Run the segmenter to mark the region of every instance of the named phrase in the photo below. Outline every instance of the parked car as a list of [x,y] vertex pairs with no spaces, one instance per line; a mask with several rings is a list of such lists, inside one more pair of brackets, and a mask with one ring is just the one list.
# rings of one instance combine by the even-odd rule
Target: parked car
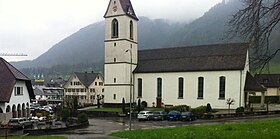
[[168,118],[168,120],[180,120],[181,118],[181,113],[178,111],[170,111],[167,116]]
[[152,115],[153,115],[153,112],[147,111],[140,111],[137,116],[137,118],[139,121],[144,120],[150,120]]
[[163,120],[167,119],[167,113],[162,111],[158,112],[152,112],[154,113],[150,116],[151,118],[149,119],[158,120]]
[[192,121],[197,119],[197,116],[195,115],[191,112],[182,112],[181,115],[181,120],[184,121]]
[[10,126],[14,128],[22,128],[23,129],[28,126],[32,126],[32,122],[29,120],[25,118],[12,118],[11,120],[10,118],[9,125]]

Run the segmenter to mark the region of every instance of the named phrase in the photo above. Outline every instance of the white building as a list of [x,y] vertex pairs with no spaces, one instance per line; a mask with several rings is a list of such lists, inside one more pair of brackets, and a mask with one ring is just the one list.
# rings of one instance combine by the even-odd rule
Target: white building
[[79,73],[75,72],[77,73],[72,74],[68,81],[67,82],[64,86],[64,94],[65,98],[69,98],[78,97],[78,103],[83,105],[84,104],[97,104],[97,99],[101,99],[101,101],[104,97],[104,84],[102,75],[98,73]]
[[7,122],[10,118],[21,117],[28,117],[30,112],[29,109],[30,104],[31,100],[35,98],[32,87],[31,82],[28,78],[28,77],[23,74],[18,70],[2,58],[0,58],[0,124],[3,122]]
[[[138,19],[134,11],[130,0],[111,0],[105,15],[105,69],[105,105],[110,106],[122,104],[122,97],[128,103],[130,99],[130,87],[132,87],[132,101],[135,102],[139,99],[148,103],[148,107],[160,107],[163,105],[187,105],[193,107],[204,105],[210,103],[213,108],[223,109],[227,108],[226,99],[231,98],[235,100],[235,105],[231,108],[245,106],[245,101],[246,93],[255,89],[246,89],[245,83],[249,68],[249,59],[248,52],[249,44],[243,43],[222,44],[185,47],[144,50],[138,51],[137,44],[137,23]],[[133,80],[130,84],[131,73]]]

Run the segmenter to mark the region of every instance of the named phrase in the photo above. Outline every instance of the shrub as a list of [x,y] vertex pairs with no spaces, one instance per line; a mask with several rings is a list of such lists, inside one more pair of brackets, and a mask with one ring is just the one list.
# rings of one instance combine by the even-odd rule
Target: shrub
[[245,107],[239,107],[236,109],[236,113],[243,113],[245,109],[243,108]]
[[78,123],[87,123],[88,122],[88,118],[87,114],[83,113],[79,114],[77,118],[78,118]]
[[141,103],[142,107],[146,108],[147,106],[147,102],[146,101],[142,101]]
[[206,108],[207,110],[207,106],[201,106],[197,107],[193,109],[191,109],[191,113],[192,112],[195,114],[200,115],[204,115],[202,114],[207,113]]
[[212,108],[209,102],[207,105],[206,112],[209,113],[207,112],[212,112]]
[[189,106],[185,105],[180,105],[176,106],[166,107],[165,110],[167,112],[174,110],[176,110],[182,112],[189,111],[190,107],[189,109]]
[[62,122],[63,121],[67,121],[69,119],[70,115],[70,110],[68,109],[63,109],[61,113]]

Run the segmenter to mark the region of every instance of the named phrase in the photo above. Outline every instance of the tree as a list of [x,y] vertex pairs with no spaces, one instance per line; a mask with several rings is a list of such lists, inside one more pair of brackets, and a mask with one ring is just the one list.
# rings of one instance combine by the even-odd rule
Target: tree
[[262,72],[265,67],[269,67],[269,63],[275,56],[280,50],[279,48],[273,52],[270,52],[270,41],[271,34],[276,28],[280,21],[280,0],[242,0],[243,4],[244,4],[244,8],[239,10],[238,12],[234,14],[232,18],[229,22],[230,27],[230,32],[232,35],[232,37],[239,36],[241,37],[250,43],[252,52],[251,59],[250,61],[254,71],[260,70],[257,72]]
[[226,102],[228,106],[228,112],[230,115],[230,106],[233,105],[234,105],[235,100],[231,98],[228,98],[226,101]]

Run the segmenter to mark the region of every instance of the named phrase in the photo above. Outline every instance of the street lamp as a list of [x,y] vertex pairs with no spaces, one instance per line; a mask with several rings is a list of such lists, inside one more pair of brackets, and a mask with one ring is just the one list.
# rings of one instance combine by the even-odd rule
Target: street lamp
[[132,99],[132,50],[130,49],[129,49],[124,52],[130,52],[130,96],[129,94],[130,98],[130,102],[129,100],[130,104],[129,112],[130,110],[129,117],[129,129],[131,132],[131,116],[132,118],[131,114],[132,116],[131,110],[132,112],[132,101],[131,103]]

